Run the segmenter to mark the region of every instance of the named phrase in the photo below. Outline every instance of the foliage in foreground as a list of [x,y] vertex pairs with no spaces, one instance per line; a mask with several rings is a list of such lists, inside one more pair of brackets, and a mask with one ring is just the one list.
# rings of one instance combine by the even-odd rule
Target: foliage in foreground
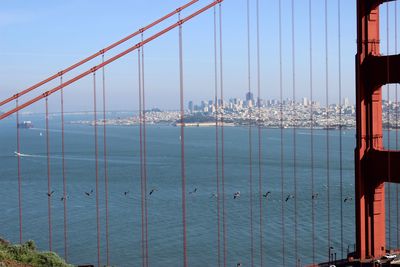
[[[13,245],[5,241],[0,239],[0,266],[9,266],[8,262],[16,262],[15,266],[18,266],[18,264],[18,263],[27,264],[24,266],[40,267],[72,267],[72,265],[66,264],[64,260],[55,253],[51,252],[43,252],[37,251],[34,241],[28,241],[22,245]],[[19,265],[20,267],[25,265]]]

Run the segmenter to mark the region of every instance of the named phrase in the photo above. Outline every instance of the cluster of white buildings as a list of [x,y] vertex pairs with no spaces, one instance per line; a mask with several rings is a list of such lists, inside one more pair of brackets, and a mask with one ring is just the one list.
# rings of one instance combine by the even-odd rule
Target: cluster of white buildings
[[[294,127],[307,128],[311,127],[332,129],[339,128],[354,128],[356,124],[355,115],[355,109],[354,105],[350,104],[348,98],[343,98],[342,105],[336,104],[331,104],[327,107],[315,101],[311,101],[305,97],[296,102],[286,98],[282,103],[278,100],[266,100],[254,101],[252,93],[247,93],[245,100],[233,98],[228,101],[217,100],[203,101],[195,105],[192,100],[188,104],[188,108],[185,112],[185,116],[184,121],[187,126],[204,126],[215,125],[216,117],[224,116],[224,122],[230,125],[246,125],[250,124],[277,128],[281,127],[288,128]],[[146,112],[146,123],[153,124],[172,124],[177,125],[180,121],[180,112],[176,111],[166,111],[154,110]],[[104,123],[111,125],[136,125],[140,123],[139,116],[134,116],[109,119],[105,122],[101,120],[97,121],[98,126]],[[397,105],[391,103],[389,104],[384,102],[383,110],[398,110]],[[74,123],[94,124],[94,121],[78,121]],[[393,119],[395,115],[391,114],[389,118]]]
[[225,101],[218,100],[217,104],[214,100],[206,101],[201,101],[199,105],[195,105],[192,100],[188,104],[188,113],[195,117],[199,117],[199,113],[204,116],[215,117],[215,113],[224,114],[224,121],[240,125],[251,124],[259,124],[265,127],[309,127],[312,125],[318,128],[324,128],[355,127],[355,107],[349,103],[348,97],[343,99],[342,105],[336,104],[330,104],[329,107],[321,106],[319,102],[310,100],[304,97],[298,102],[288,99],[283,100],[282,103],[278,100],[263,100],[255,101],[251,93],[247,93],[245,100],[235,98]]

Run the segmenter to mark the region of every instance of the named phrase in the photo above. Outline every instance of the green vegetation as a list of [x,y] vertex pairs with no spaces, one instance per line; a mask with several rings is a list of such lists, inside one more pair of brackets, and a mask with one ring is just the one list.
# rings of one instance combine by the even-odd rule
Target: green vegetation
[[[214,117],[203,113],[198,112],[200,113],[195,113],[184,117],[184,122],[187,123],[197,123],[210,122],[214,122],[215,120],[215,115]],[[177,120],[177,122],[180,122],[180,120]]]
[[37,250],[34,241],[28,241],[22,245],[13,245],[6,241],[0,239],[0,267],[6,266],[21,267],[52,267],[72,267],[73,265],[68,264],[61,258],[55,253],[51,252],[41,252]]

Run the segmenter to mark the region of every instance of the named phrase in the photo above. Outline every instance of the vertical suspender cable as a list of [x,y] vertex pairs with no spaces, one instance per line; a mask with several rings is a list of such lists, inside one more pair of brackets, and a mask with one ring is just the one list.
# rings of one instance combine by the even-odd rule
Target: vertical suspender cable
[[341,0],[338,0],[338,58],[338,76],[339,80],[338,81],[339,85],[338,86],[339,94],[338,98],[339,108],[339,160],[340,182],[340,225],[341,255],[341,259],[345,258],[344,257],[344,250],[343,227],[343,157],[342,134],[343,136],[342,127],[342,114],[343,110],[342,101],[342,81],[341,58]]
[[[400,235],[399,226],[400,221],[399,218],[399,186],[397,183],[396,188],[396,221],[397,235],[396,233],[397,238],[396,247],[399,248]],[[396,138],[396,150],[398,150],[398,122],[398,113],[399,109],[398,104],[398,85],[396,82],[395,89],[395,107],[396,111],[395,109]],[[397,50],[397,0],[395,3],[395,54],[397,55],[398,51]]]
[[225,197],[225,157],[225,153],[224,130],[224,91],[223,68],[223,52],[222,29],[222,6],[220,2],[219,4],[219,37],[220,43],[219,41],[220,57],[220,86],[221,108],[221,119],[220,117],[221,123],[221,173],[222,207],[223,243],[223,263],[224,261],[223,267],[227,267],[227,253],[228,249],[227,238],[227,225],[226,220]]
[[94,132],[95,154],[95,167],[96,189],[96,214],[97,236],[97,254],[98,266],[100,267],[101,265],[100,248],[100,219],[99,198],[99,182],[98,155],[98,134],[97,123],[98,125],[97,118],[97,104],[96,83],[96,72],[93,72],[93,102],[94,124]]
[[296,64],[295,57],[295,20],[294,22],[295,16],[294,11],[295,9],[294,4],[294,0],[292,0],[291,4],[292,36],[292,89],[293,89],[292,93],[293,101],[292,99],[293,111],[293,119],[292,117],[293,123],[293,172],[294,194],[294,223],[295,225],[294,229],[295,255],[296,266],[298,266],[299,259],[298,256],[298,227],[297,198],[297,164],[296,151],[297,153],[296,146],[297,146],[296,141],[297,120],[296,119],[296,81],[295,62]]
[[[104,168],[104,172],[105,194],[105,204],[106,230],[105,228],[106,234],[106,256],[107,266],[111,265],[110,264],[109,253],[109,220],[108,197],[108,169],[107,146],[107,140],[106,117],[106,94],[105,71],[105,67],[103,67],[102,70],[102,84],[103,90],[102,94],[103,106],[103,150]],[[104,64],[104,53],[102,56],[102,61]]]
[[250,195],[249,193],[250,227],[250,243],[251,247],[250,251],[251,255],[251,266],[254,267],[254,251],[253,228],[253,200],[253,191],[252,162],[252,108],[250,104],[252,91],[251,88],[251,64],[250,41],[250,5],[249,0],[247,0],[247,45],[248,75],[248,94],[249,96],[248,111],[249,121],[248,119],[249,127],[248,131],[249,161],[249,189]]
[[259,232],[260,238],[259,242],[260,250],[260,266],[262,267],[264,266],[263,259],[263,223],[262,200],[262,148],[261,113],[261,88],[260,57],[260,32],[259,17],[260,19],[259,12],[259,0],[256,0],[256,26],[257,40],[256,38],[257,46],[257,95],[258,117],[258,124],[257,122],[258,128],[258,172],[259,206],[259,228],[260,234]]
[[[18,176],[18,197],[19,217],[19,241],[21,245],[23,240],[22,235],[22,194],[21,187],[22,183],[21,170],[20,141],[20,137],[19,116],[19,111],[16,112],[17,140],[17,152]],[[19,104],[19,100],[17,97],[16,102],[16,106],[18,109]]]
[[[145,96],[145,92],[144,69],[144,46],[142,46],[141,56],[142,58],[141,65],[142,71],[141,69],[142,80],[141,78],[142,84],[142,103],[143,123],[142,127],[143,135],[143,172],[144,184],[144,188],[145,196],[147,193],[147,156],[146,133],[146,115]],[[146,267],[150,266],[149,265],[148,244],[148,215],[147,198],[146,196],[144,200],[145,210],[145,243]],[[143,43],[143,34],[142,32],[141,39]]]
[[[65,160],[65,132],[64,134],[65,128],[64,107],[64,92],[63,87],[60,92],[61,99],[60,103],[61,107],[61,139],[62,161],[62,166],[63,188],[63,198],[62,196],[63,203],[64,223],[63,221],[64,227],[64,258],[67,263],[68,261],[68,249],[67,228],[68,230],[67,223],[67,186],[66,181],[67,183]],[[63,76],[60,76],[60,84],[64,83],[63,82]]]
[[221,254],[220,247],[221,249],[220,234],[220,191],[219,162],[219,124],[218,122],[219,118],[218,113],[219,115],[218,94],[218,76],[217,43],[217,24],[216,7],[214,7],[214,65],[214,72],[215,102],[215,145],[216,151],[215,149],[216,157],[215,155],[216,161],[216,186],[217,190],[216,194],[217,202],[217,257],[218,267],[221,267]]
[[46,139],[47,169],[47,182],[48,190],[47,194],[48,198],[48,227],[49,241],[48,239],[49,245],[49,251],[52,251],[52,226],[51,205],[51,198],[52,194],[51,189],[51,172],[50,167],[50,149],[49,128],[49,122],[48,101],[48,97],[46,97],[45,100],[45,112],[46,132]]
[[313,99],[313,56],[312,52],[313,48],[312,43],[312,0],[309,0],[309,71],[310,93],[310,158],[311,175],[312,207],[311,212],[312,212],[311,216],[312,222],[312,257],[314,264],[316,259],[315,256],[316,251],[315,246],[315,199],[316,199],[314,175],[314,115],[313,104],[314,106]]
[[283,76],[282,63],[282,0],[279,0],[279,60],[280,90],[280,161],[281,195],[281,212],[282,234],[281,240],[282,242],[282,266],[286,266],[285,247],[285,221],[284,198],[284,160],[283,137],[283,79],[282,74]]
[[143,121],[142,94],[142,83],[141,78],[142,80],[141,69],[141,49],[139,46],[138,53],[138,66],[139,98],[139,138],[140,146],[139,144],[140,150],[140,167],[141,189],[141,240],[142,262],[142,267],[147,267],[146,261],[145,240],[145,206],[144,204],[146,196],[146,192],[144,190],[144,175],[143,152],[143,129],[142,125]]
[[391,158],[390,149],[390,126],[391,128],[390,119],[390,83],[389,85],[390,77],[390,69],[389,71],[390,65],[389,60],[390,48],[389,43],[390,39],[389,22],[390,24],[389,17],[389,2],[387,2],[386,5],[386,32],[387,38],[386,42],[387,46],[386,45],[387,61],[387,82],[386,86],[387,92],[387,128],[387,148],[385,148],[389,151],[388,154],[388,161],[387,165],[388,171],[388,182],[389,180],[388,187],[388,219],[389,217],[388,224],[388,229],[389,227],[388,234],[389,232],[388,239],[388,246],[390,249],[391,245],[391,186],[390,181],[391,183],[390,162]]
[[[188,266],[187,255],[187,247],[186,224],[186,183],[185,162],[185,158],[184,127],[184,92],[183,75],[184,77],[183,68],[183,54],[182,31],[182,24],[180,21],[179,30],[179,60],[180,82],[180,112],[181,126],[180,130],[181,142],[181,166],[182,188],[182,212],[183,234],[183,266],[186,267]],[[180,13],[179,18],[180,20]]]
[[328,256],[330,260],[331,244],[331,235],[330,230],[331,232],[330,224],[331,226],[330,215],[330,160],[329,125],[329,72],[328,49],[328,7],[327,0],[325,0],[325,57],[326,55],[325,62],[325,72],[326,100],[326,168],[327,190],[327,229]]

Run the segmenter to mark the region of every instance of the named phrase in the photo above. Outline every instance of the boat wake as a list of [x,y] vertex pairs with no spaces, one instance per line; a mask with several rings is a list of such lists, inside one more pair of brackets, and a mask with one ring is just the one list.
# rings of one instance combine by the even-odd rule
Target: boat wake
[[34,157],[34,155],[26,154],[21,153],[14,151],[15,156],[26,157]]

